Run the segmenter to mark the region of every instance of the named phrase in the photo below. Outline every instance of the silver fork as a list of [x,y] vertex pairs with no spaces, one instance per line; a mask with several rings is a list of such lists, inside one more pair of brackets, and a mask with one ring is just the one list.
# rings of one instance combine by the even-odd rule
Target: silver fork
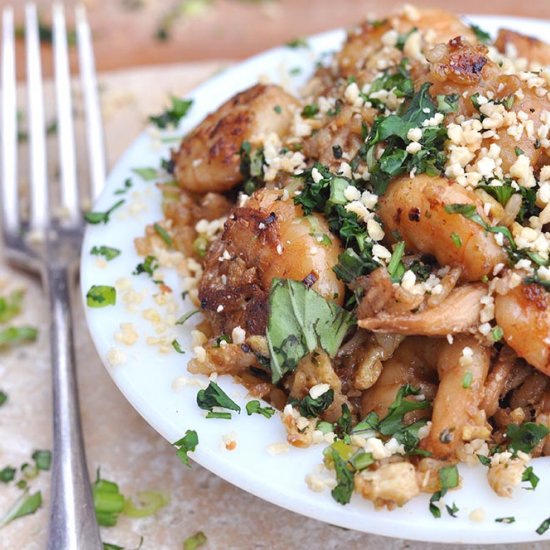
[[[83,224],[78,189],[67,36],[64,9],[59,3],[53,6],[53,42],[60,170],[60,203],[66,213],[61,218],[53,216],[49,196],[53,194],[48,184],[44,105],[37,12],[35,4],[25,6],[25,23],[30,161],[30,211],[27,221],[20,214],[17,166],[17,111],[15,65],[14,18],[12,8],[4,8],[2,20],[3,38],[1,83],[2,156],[1,161],[2,230],[6,257],[14,266],[30,270],[41,276],[51,310],[50,335],[53,393],[53,458],[48,550],[100,550],[102,546],[95,516],[82,436],[76,380],[70,293],[82,239]],[[78,7],[76,31],[87,127],[92,196],[96,196],[103,184],[105,169],[103,140],[90,31],[83,8]]]

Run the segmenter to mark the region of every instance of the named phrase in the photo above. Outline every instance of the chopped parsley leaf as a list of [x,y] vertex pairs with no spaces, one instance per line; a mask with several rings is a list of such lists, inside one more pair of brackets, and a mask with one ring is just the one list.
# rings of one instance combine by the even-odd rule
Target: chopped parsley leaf
[[476,455],[476,456],[481,464],[485,466],[490,466],[491,462],[491,459],[488,457],[483,455],[477,454]]
[[121,250],[108,246],[103,245],[101,246],[93,246],[90,252],[91,255],[102,256],[108,261],[112,260],[121,254]]
[[550,430],[544,425],[531,422],[527,422],[520,425],[513,424],[509,424],[506,429],[506,433],[508,440],[508,448],[514,452],[523,451],[521,452],[530,453],[536,445],[550,433]]
[[9,483],[9,482],[14,480],[16,472],[16,469],[10,466],[7,466],[0,470],[0,481],[4,483]]
[[291,398],[288,402],[293,406],[299,409],[301,415],[308,418],[314,418],[319,416],[333,403],[334,397],[334,391],[330,389],[315,399],[308,395],[307,395],[301,400]]
[[298,37],[296,38],[288,41],[285,45],[289,48],[294,49],[305,48],[309,48],[309,44],[305,38],[303,37]]
[[317,114],[319,113],[319,109],[318,105],[314,104],[309,104],[305,106],[304,107],[301,112],[301,116],[304,118],[312,118]]
[[459,508],[457,507],[455,502],[453,502],[452,506],[446,505],[445,506],[446,509],[448,513],[451,517],[456,518],[459,510]]
[[191,468],[190,459],[187,453],[194,451],[199,443],[198,433],[194,430],[187,430],[185,434],[182,438],[172,444],[177,450],[177,455],[180,459],[183,464]]
[[148,254],[143,262],[138,264],[136,268],[132,274],[135,275],[139,275],[145,272],[149,277],[153,277],[154,271],[158,269],[159,263],[156,257]]
[[491,41],[491,37],[489,33],[482,29],[477,25],[473,23],[469,25],[471,29],[474,33],[477,39],[481,42],[485,44],[489,44]]
[[171,99],[171,106],[162,113],[156,116],[150,116],[149,121],[159,129],[166,129],[169,125],[173,126],[177,126],[181,119],[185,117],[189,111],[193,103],[193,100],[182,99],[172,96]]
[[239,405],[232,400],[221,388],[219,385],[212,381],[211,380],[207,388],[199,390],[196,398],[197,404],[202,410],[212,411],[214,407],[219,407],[235,411],[240,413],[241,409]]
[[269,406],[262,407],[260,401],[256,400],[251,400],[246,405],[246,410],[248,415],[250,416],[255,413],[262,415],[266,418],[271,418],[276,412],[274,408]]
[[116,290],[114,287],[105,285],[92,285],[88,291],[86,296],[87,306],[93,308],[98,308],[116,305]]
[[339,503],[343,505],[347,504],[350,502],[354,487],[354,478],[353,474],[348,467],[346,462],[335,449],[331,449],[331,454],[336,472],[337,484],[331,492],[332,497]]
[[190,318],[197,313],[201,313],[199,309],[195,309],[182,315],[175,323],[177,325],[182,325]]
[[133,185],[131,178],[126,178],[124,182],[123,187],[116,190],[114,192],[115,195],[121,195],[127,193],[129,190]]
[[91,211],[84,214],[84,217],[87,222],[91,224],[101,224],[99,223],[107,224],[110,219],[110,215],[118,208],[124,204],[125,200],[123,199],[118,201],[105,212],[95,212]]
[[458,103],[460,96],[457,94],[451,94],[447,95],[441,94],[437,96],[437,108],[438,112],[445,114],[458,111]]

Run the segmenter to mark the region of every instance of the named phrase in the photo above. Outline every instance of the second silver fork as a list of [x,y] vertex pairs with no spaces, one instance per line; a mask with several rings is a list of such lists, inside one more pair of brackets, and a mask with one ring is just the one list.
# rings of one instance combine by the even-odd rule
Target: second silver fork
[[[45,122],[37,7],[29,3],[25,9],[25,31],[29,117],[30,177],[30,212],[28,222],[21,220],[18,186],[17,153],[17,111],[15,65],[14,17],[12,8],[4,9],[2,20],[3,34],[1,94],[2,142],[2,230],[6,256],[9,262],[41,275],[50,306],[50,336],[53,397],[53,457],[48,550],[98,550],[103,548],[96,520],[85,455],[80,418],[76,378],[70,291],[81,245],[83,226],[79,197],[66,25],[63,7],[57,3],[53,9],[53,42],[60,169],[60,209],[64,214],[62,218],[53,219],[47,173]],[[103,185],[105,166],[99,106],[90,32],[83,8],[78,8],[76,29],[87,126],[92,192],[94,198]]]

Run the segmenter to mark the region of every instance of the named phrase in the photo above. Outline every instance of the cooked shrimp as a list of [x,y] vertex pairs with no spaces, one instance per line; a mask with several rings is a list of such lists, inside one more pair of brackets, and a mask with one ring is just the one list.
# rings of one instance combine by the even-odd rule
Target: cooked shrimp
[[[273,278],[286,278],[300,281],[306,279],[313,289],[326,298],[339,304],[343,303],[345,288],[344,283],[338,279],[332,269],[337,263],[342,249],[338,239],[331,234],[326,221],[318,213],[305,218],[302,208],[289,199],[284,199],[283,191],[262,189],[251,197],[245,207],[235,209],[226,223],[223,233],[211,246],[205,259],[204,272],[199,288],[199,298],[204,312],[216,312],[211,318],[220,333],[230,333],[233,328],[240,325],[249,334],[265,334],[267,310],[267,297]],[[330,239],[323,239],[325,235]]]
[[[438,43],[447,41],[457,36],[464,36],[473,41],[477,40],[472,30],[455,15],[439,9],[420,9],[412,8],[379,22],[365,21],[348,35],[346,42],[337,57],[338,66],[341,72],[345,77],[356,74],[365,69],[372,75],[379,71],[381,61],[386,66],[397,65],[405,55],[413,62],[415,56],[420,56],[422,51]],[[388,47],[388,31],[395,31],[396,36],[404,36],[410,33],[401,50],[396,47]]]
[[509,52],[514,53],[516,57],[527,59],[531,63],[536,63],[545,66],[550,65],[550,45],[536,38],[508,29],[499,29],[497,37],[495,41],[495,47],[502,53],[506,54]]
[[466,281],[479,281],[482,277],[491,275],[496,264],[506,262],[506,256],[502,248],[498,246],[492,234],[488,233],[478,224],[460,214],[445,212],[445,206],[458,203],[475,205],[481,218],[487,221],[480,200],[475,193],[457,184],[443,178],[419,175],[414,178],[403,177],[393,181],[379,201],[380,206],[378,213],[385,226],[386,234],[397,232],[404,240],[408,248],[416,252],[432,254],[441,265],[457,266],[463,268],[462,279]]
[[428,308],[419,312],[401,313],[381,312],[370,318],[359,319],[358,324],[361,328],[376,332],[389,332],[399,334],[433,336],[444,336],[451,334],[464,333],[471,329],[479,320],[479,315],[481,308],[480,299],[487,293],[483,285],[466,285],[452,290],[446,300],[432,308]]
[[299,105],[298,101],[279,86],[258,84],[238,94],[222,105],[218,110],[206,117],[189,135],[184,138],[178,151],[173,153],[172,159],[175,163],[175,177],[179,185],[186,190],[199,193],[227,191],[242,181],[243,177],[240,171],[240,158],[239,151],[244,141],[249,141],[274,132],[282,137],[288,132],[295,108]]
[[544,288],[536,284],[518,286],[503,295],[495,295],[495,316],[497,324],[502,328],[505,341],[517,354],[546,375],[550,375],[550,313],[548,293]]
[[423,442],[423,446],[437,458],[453,457],[457,447],[463,436],[463,429],[470,424],[477,424],[480,411],[479,406],[484,394],[484,385],[488,371],[490,359],[490,349],[479,344],[473,336],[461,336],[455,338],[451,345],[444,340],[437,358],[437,369],[439,376],[439,384],[433,405],[432,422],[430,433]]
[[[429,73],[421,73],[416,82],[417,87],[425,82],[431,82],[430,94],[434,97],[440,94],[459,94],[458,112],[448,115],[450,121],[461,114],[469,118],[476,114],[476,108],[471,98],[475,94],[492,97],[494,101],[503,101],[510,97],[514,100],[507,109],[519,118],[509,117],[506,123],[504,118],[493,126],[496,136],[495,140],[499,147],[503,170],[508,172],[517,159],[516,149],[521,149],[535,168],[546,162],[543,148],[537,145],[535,137],[539,129],[543,124],[541,116],[544,111],[550,110],[550,101],[546,95],[537,95],[537,90],[516,75],[506,74],[499,65],[489,58],[487,47],[481,44],[473,45],[457,37],[446,44],[440,44],[427,53],[427,58],[430,63]],[[533,132],[524,132],[519,136],[513,135],[507,131],[526,116],[533,126]],[[504,111],[504,106],[491,104],[482,108],[483,115],[488,115],[491,108]],[[481,143],[488,148],[493,141],[492,136]]]

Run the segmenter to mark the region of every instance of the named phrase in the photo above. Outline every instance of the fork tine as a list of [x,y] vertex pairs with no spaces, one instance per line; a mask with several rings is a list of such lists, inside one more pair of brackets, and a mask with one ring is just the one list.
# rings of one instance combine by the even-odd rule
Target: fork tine
[[64,10],[62,4],[56,3],[53,7],[53,37],[57,117],[58,125],[58,138],[60,165],[62,206],[66,208],[70,221],[77,221],[80,217],[76,167],[75,139],[73,119],[67,36]]
[[1,107],[0,116],[2,121],[1,130],[2,155],[1,160],[2,186],[2,223],[4,235],[12,235],[16,233],[19,226],[19,221],[17,191],[17,111],[16,88],[14,27],[13,12],[12,8],[4,8],[2,22],[2,37],[3,41],[2,54],[1,99]]
[[76,27],[81,78],[84,97],[84,101],[91,182],[92,198],[96,199],[104,186],[106,167],[103,130],[94,59],[91,32],[86,15],[86,11],[83,5],[79,5],[76,9],[77,23]]
[[44,110],[42,77],[37,10],[35,4],[27,4],[25,11],[25,26],[28,98],[28,115],[30,147],[30,173],[31,205],[30,226],[33,231],[46,229],[49,223],[46,151],[45,120]]

